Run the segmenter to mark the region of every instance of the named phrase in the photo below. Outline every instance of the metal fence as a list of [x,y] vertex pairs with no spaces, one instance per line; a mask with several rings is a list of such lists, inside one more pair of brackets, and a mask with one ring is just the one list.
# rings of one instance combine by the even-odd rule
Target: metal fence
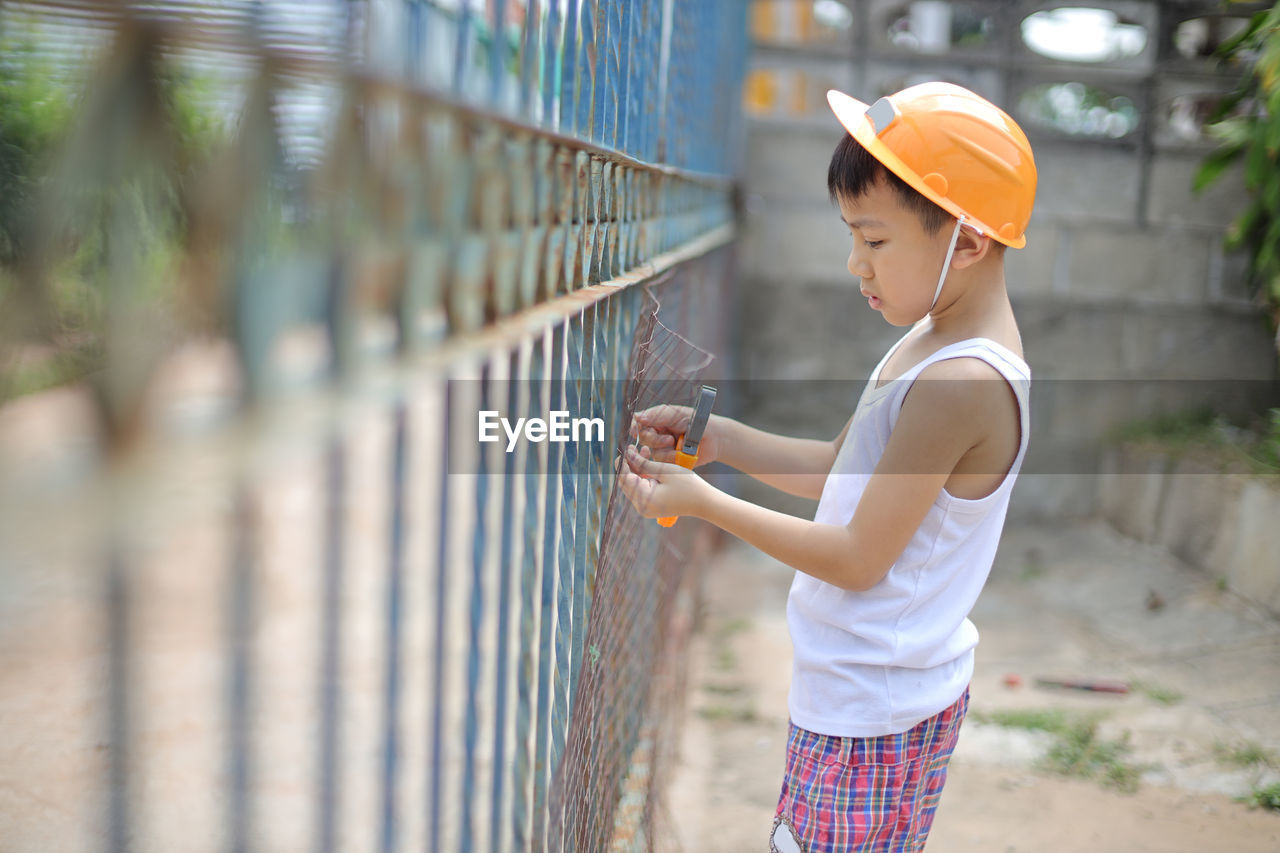
[[[610,468],[634,408],[688,395],[722,345],[731,276],[746,5],[732,0],[489,0],[485,2],[172,2],[9,2],[0,12],[4,152],[16,152],[0,236],[0,711],[6,735],[0,766],[4,850],[619,850],[652,848],[692,612],[686,567],[709,542],[694,524],[663,532],[614,495]],[[529,417],[560,410],[605,421],[602,441],[484,444],[475,440],[478,411]]]

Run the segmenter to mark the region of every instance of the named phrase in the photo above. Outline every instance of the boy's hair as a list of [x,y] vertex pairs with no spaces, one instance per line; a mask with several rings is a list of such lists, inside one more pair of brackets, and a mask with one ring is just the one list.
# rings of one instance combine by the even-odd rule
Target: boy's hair
[[887,168],[850,135],[845,133],[837,145],[830,160],[827,180],[830,199],[837,204],[840,198],[858,199],[883,179],[895,193],[902,207],[915,214],[928,234],[933,234],[954,219],[950,214],[919,193]]

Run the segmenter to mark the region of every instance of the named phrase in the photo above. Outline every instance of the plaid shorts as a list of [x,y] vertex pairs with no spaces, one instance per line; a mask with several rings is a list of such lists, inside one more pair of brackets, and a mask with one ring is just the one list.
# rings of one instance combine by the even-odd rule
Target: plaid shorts
[[[837,737],[813,733],[791,724],[788,737],[787,764],[770,843],[772,853],[845,853],[853,851],[893,853],[923,850],[946,777],[947,767],[968,707],[969,689],[953,705],[900,734],[866,738]],[[798,844],[791,844],[781,826],[787,827]]]

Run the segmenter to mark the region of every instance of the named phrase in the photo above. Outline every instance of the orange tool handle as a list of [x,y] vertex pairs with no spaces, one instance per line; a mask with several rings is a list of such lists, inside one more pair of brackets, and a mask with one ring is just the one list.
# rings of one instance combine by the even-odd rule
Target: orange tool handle
[[[677,449],[675,463],[691,471],[694,467],[697,459],[697,454],[687,454]],[[671,516],[657,518],[657,523],[663,527],[668,528],[674,525],[679,516]],[[678,448],[682,446],[684,442],[684,435],[681,435],[676,442],[675,446]]]

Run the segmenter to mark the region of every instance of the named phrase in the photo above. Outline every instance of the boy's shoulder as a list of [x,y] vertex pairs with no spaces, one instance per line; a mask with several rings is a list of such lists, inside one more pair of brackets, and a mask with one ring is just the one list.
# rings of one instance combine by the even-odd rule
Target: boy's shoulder
[[919,379],[941,381],[964,382],[975,380],[1003,379],[1004,375],[991,363],[972,354],[965,354],[940,359],[926,366],[919,374]]
[[[917,361],[929,361],[918,374],[908,397],[915,397],[915,408],[930,411],[932,418],[954,422],[958,429],[963,422],[984,427],[993,417],[1001,418],[1012,401],[1009,386],[1010,376],[995,365],[994,361],[1009,361],[1007,354],[1022,360],[1021,348],[1016,329],[1004,330],[997,327],[987,327],[957,340],[943,341],[921,340],[924,352]],[[971,343],[988,345],[979,349],[993,350],[1000,358],[988,359],[966,347],[958,347],[953,354],[942,352],[948,348]]]
[[960,355],[939,360],[928,365],[918,374],[908,395],[945,420],[954,419],[957,425],[961,422],[984,423],[1003,408],[1009,397],[1008,377],[989,362],[971,355]]
[[1016,373],[1006,374],[989,361],[961,349],[956,357],[944,357],[925,366],[906,395],[894,431],[904,430],[905,455],[913,459],[934,445],[941,456],[936,470],[950,472],[945,487],[953,496],[972,499],[986,496],[994,490],[1017,457],[1022,437],[1022,410],[1027,401],[1014,378]]
[[1001,378],[1003,374],[988,362],[973,355],[959,355],[936,359],[939,353],[948,348],[967,343],[992,342],[1021,361],[1023,357],[1020,337],[1016,324],[1012,322],[986,325],[968,330],[963,334],[940,336],[933,334],[922,323],[913,329],[887,357],[886,374],[881,378],[893,378],[905,373],[910,366],[928,362],[917,376],[924,379],[952,379],[959,380]]
[[[996,366],[995,361],[1009,362],[1010,354],[1020,363],[1023,357],[1016,327],[1009,331],[996,328],[984,330],[987,334],[975,334],[957,341],[931,346],[933,352],[923,360],[935,357],[949,346],[972,343],[978,345],[978,349],[995,353],[996,359],[984,358],[970,348],[962,348],[953,355],[945,354],[925,366],[917,376],[942,393],[938,400],[953,399],[958,402],[971,404],[974,397],[990,399],[994,395],[1002,397],[1006,393],[999,387],[1009,380],[1009,375]],[[987,380],[1002,380],[999,384]]]

